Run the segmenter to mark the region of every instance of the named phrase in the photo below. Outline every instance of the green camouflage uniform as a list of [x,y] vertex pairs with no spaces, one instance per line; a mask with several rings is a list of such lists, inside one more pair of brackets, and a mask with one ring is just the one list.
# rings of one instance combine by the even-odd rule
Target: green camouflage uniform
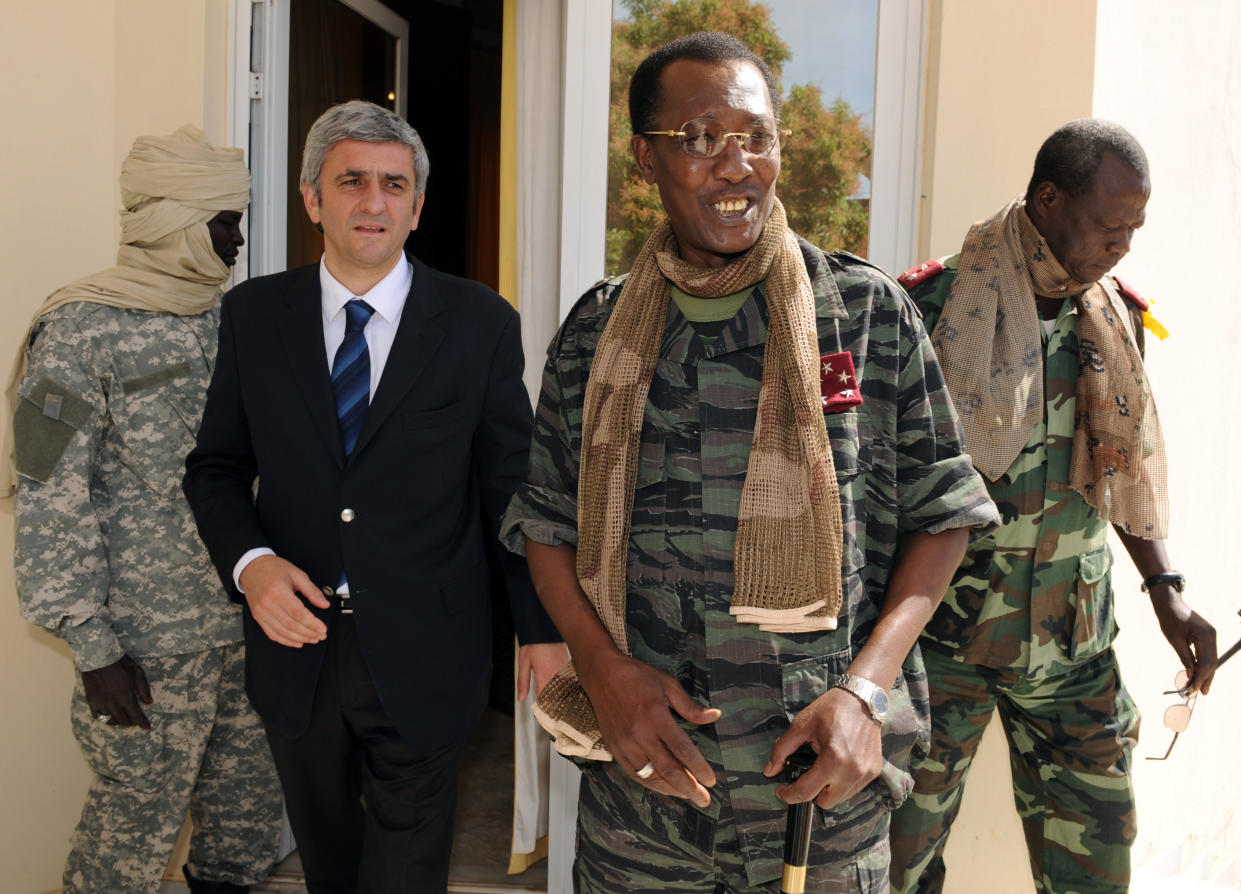
[[15,505],[15,573],[22,615],[67,641],[79,671],[99,669],[127,654],[143,667],[155,701],[143,707],[153,729],[111,727],[92,717],[79,677],[70,712],[75,733],[94,775],[65,870],[65,891],[156,891],[188,809],[195,826],[188,863],[195,877],[244,884],[264,879],[274,864],[280,824],[280,789],[261,724],[245,697],[240,609],[229,601],[199,540],[180,486],[185,454],[192,448],[216,351],[218,310],[191,316],[117,309],[79,301],[47,313],[35,328],[14,422],[18,483]]
[[[1137,828],[1129,767],[1138,729],[1138,710],[1121,682],[1111,645],[1116,635],[1106,524],[1069,484],[1078,362],[1075,303],[1066,300],[1050,335],[1044,334],[1045,416],[1005,475],[987,485],[1004,522],[995,532],[971,545],[944,599],[921,639],[931,688],[932,734],[930,754],[916,774],[914,793],[892,819],[893,891],[939,892],[945,875],[942,850],[959,807],[966,774],[984,729],[997,705],[1008,738],[1015,801],[1024,826],[1036,888],[1050,892],[1107,892],[1128,890],[1130,848]],[[919,283],[910,293],[933,331],[956,275],[955,257],[945,260],[946,270]],[[1133,327],[1141,345],[1140,316]]]
[[[804,241],[800,243],[816,298],[820,354],[851,352],[863,402],[858,407],[825,415],[840,491],[844,532],[842,579],[845,600],[836,631],[800,634],[771,634],[729,616],[737,517],[753,432],[768,321],[761,284],[731,320],[705,339],[672,302],[646,408],[628,551],[628,626],[632,656],[676,677],[691,696],[724,712],[717,724],[687,729],[719,779],[709,809],[654,794],[633,782],[615,763],[584,761],[576,871],[583,891],[654,891],[774,890],[780,873],[787,807],[773,794],[777,783],[761,775],[773,744],[794,715],[820,696],[866,641],[882,605],[900,534],[990,523],[996,515],[980,478],[960,452],[958,424],[918,314],[901,290],[874,268],[847,254],[826,255]],[[524,535],[548,545],[577,543],[576,487],[580,452],[582,403],[593,354],[622,282],[609,279],[580,299],[551,345],[535,424],[529,481],[513,496],[501,533],[508,547],[522,551]],[[928,721],[924,673],[917,649],[907,659],[891,693],[892,708],[883,730],[884,765],[880,778],[830,812],[816,809],[820,832],[813,837],[808,891],[887,892],[887,817],[912,786],[910,766],[924,750]]]

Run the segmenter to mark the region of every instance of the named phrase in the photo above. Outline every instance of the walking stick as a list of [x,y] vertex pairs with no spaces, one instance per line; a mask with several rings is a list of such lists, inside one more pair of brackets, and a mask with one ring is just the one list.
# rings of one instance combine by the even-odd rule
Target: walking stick
[[[810,838],[814,809],[814,801],[808,801],[788,805],[781,886],[781,894],[804,894],[805,890]],[[795,781],[813,765],[817,754],[807,745],[802,745],[786,762],[791,783]]]

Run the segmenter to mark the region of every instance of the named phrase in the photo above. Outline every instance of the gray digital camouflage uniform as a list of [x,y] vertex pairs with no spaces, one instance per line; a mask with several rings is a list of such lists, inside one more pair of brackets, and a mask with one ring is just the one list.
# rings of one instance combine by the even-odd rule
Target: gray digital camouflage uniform
[[216,351],[218,311],[191,316],[118,309],[79,301],[45,314],[34,331],[14,425],[19,480],[15,504],[15,573],[22,615],[66,640],[79,670],[95,670],[128,655],[143,667],[155,701],[144,707],[152,731],[109,726],[92,717],[78,680],[71,711],[74,732],[95,774],[65,869],[65,892],[156,891],[188,809],[195,826],[188,864],[195,876],[246,885],[264,878],[274,864],[280,819],[280,789],[261,724],[245,696],[239,607],[229,601],[202,546],[180,488],[185,454],[192,448]]
[[[841,495],[844,536],[842,579],[845,599],[836,631],[780,635],[737,622],[729,613],[737,515],[754,425],[768,319],[761,284],[715,339],[702,338],[672,302],[643,426],[628,558],[628,626],[633,656],[676,677],[692,697],[724,711],[717,724],[687,731],[715,769],[719,781],[708,809],[649,793],[611,763],[584,762],[576,875],[583,891],[635,891],[772,891],[778,886],[787,809],[761,772],[776,738],[848,665],[877,620],[901,533],[988,524],[996,517],[982,481],[960,450],[958,426],[919,316],[903,292],[875,268],[849,255],[824,253],[803,241],[801,245],[816,298],[821,355],[850,351],[863,403],[825,416]],[[501,534],[509,548],[522,551],[525,535],[542,544],[576,543],[576,495],[583,397],[593,353],[620,289],[620,279],[602,282],[579,300],[549,349],[533,439],[529,481],[514,495]],[[924,751],[929,724],[922,660],[914,650],[892,690],[892,709],[883,729],[884,766],[880,777],[839,808],[818,812],[819,832],[813,836],[808,891],[887,891],[887,817],[912,787],[911,766]]]
[[[987,484],[1004,522],[993,534],[972,544],[944,599],[921,638],[931,687],[932,733],[930,755],[916,775],[915,791],[892,820],[893,891],[939,892],[943,888],[945,869],[941,855],[961,801],[965,779],[984,729],[997,706],[1008,738],[1015,802],[1024,827],[1036,888],[1048,892],[1122,892],[1128,890],[1129,850],[1137,830],[1130,771],[1131,753],[1138,735],[1139,712],[1121,680],[1111,645],[1116,634],[1107,525],[1069,484],[1078,364],[1075,303],[1066,300],[1050,334],[1044,334],[1045,417],[1003,477]],[[944,260],[945,270],[920,282],[911,292],[931,331],[947,301],[956,270],[956,256]],[[1133,312],[1132,326],[1141,347],[1141,318]]]

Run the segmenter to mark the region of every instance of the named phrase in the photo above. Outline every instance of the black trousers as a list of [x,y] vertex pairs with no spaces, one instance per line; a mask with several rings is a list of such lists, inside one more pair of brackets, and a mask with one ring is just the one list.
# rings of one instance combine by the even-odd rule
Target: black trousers
[[365,664],[352,616],[341,615],[330,636],[307,731],[296,739],[287,739],[268,726],[267,734],[280,779],[310,894],[434,894],[446,891],[459,770],[464,742],[429,752],[418,752],[400,737],[388,721]]

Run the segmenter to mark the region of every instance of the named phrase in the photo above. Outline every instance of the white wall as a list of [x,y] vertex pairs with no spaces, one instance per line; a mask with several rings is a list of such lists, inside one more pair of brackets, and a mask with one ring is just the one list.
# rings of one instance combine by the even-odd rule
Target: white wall
[[[1237,363],[1241,325],[1238,274],[1241,269],[1241,5],[1233,0],[1099,0],[1093,114],[1120,122],[1134,133],[1147,151],[1153,184],[1146,222],[1118,273],[1144,294],[1156,299],[1155,314],[1171,332],[1170,339],[1147,342],[1148,365],[1167,441],[1173,516],[1169,544],[1173,562],[1189,577],[1188,601],[1217,627],[1222,647],[1241,637],[1241,594],[1235,584],[1241,567],[1241,516],[1234,509],[1241,492],[1234,459],[1241,436],[1241,371]],[[1159,865],[1158,854],[1184,841],[1186,863],[1197,855],[1209,874],[1241,849],[1241,776],[1235,771],[1241,722],[1237,708],[1241,682],[1240,657],[1221,669],[1213,695],[1199,700],[1190,725],[1167,762],[1139,761],[1135,774],[1139,801],[1139,838],[1135,860],[1168,875],[1178,860]],[[1161,725],[1162,710],[1175,698],[1162,695],[1178,666],[1170,649],[1153,634],[1149,608],[1132,573],[1117,576],[1122,632],[1118,647],[1126,681],[1144,713],[1140,755],[1162,754],[1171,736]],[[1241,889],[1241,872],[1224,874]]]
[[[1024,188],[1038,144],[1060,123],[1086,114],[1114,119],[1132,130],[1148,151],[1154,184],[1146,224],[1118,272],[1144,294],[1159,299],[1155,314],[1173,333],[1165,343],[1148,336],[1148,364],[1168,444],[1173,511],[1169,549],[1174,562],[1190,579],[1189,602],[1218,627],[1223,647],[1241,636],[1235,580],[1241,555],[1241,517],[1231,509],[1241,489],[1230,462],[1240,430],[1241,374],[1232,362],[1241,328],[1241,304],[1235,297],[1241,262],[1241,6],[1233,0],[1109,0],[1024,4],[1009,0],[933,0],[921,237],[929,258],[956,251],[966,227]],[[1134,891],[1192,891],[1199,877],[1241,889],[1241,869],[1226,865],[1240,843],[1241,781],[1233,769],[1241,727],[1235,707],[1241,660],[1222,669],[1215,695],[1200,701],[1189,729],[1166,764],[1143,759],[1163,752],[1171,736],[1160,723],[1177,660],[1159,631],[1131,564],[1116,544],[1117,613],[1122,629],[1117,647],[1126,682],[1144,715],[1135,769],[1139,822]],[[946,855],[948,894],[1019,894],[1031,891],[1024,845],[1012,804],[1005,743],[994,723],[984,739]]]

